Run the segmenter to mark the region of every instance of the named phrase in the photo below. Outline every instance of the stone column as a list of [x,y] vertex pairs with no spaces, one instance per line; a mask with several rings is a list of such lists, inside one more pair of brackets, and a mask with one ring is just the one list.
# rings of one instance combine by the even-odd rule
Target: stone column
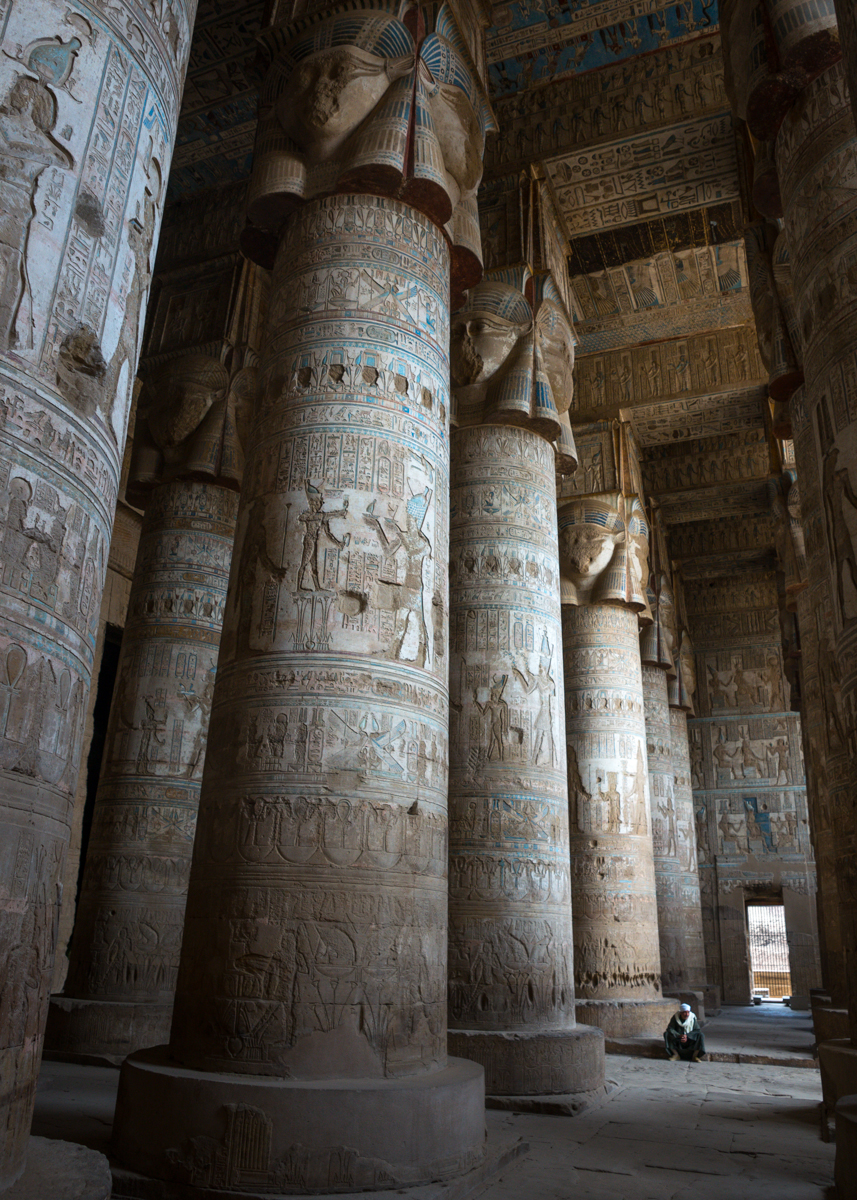
[[651,533],[651,566],[648,595],[653,622],[642,627],[640,642],[659,935],[663,993],[675,997],[699,990],[693,1008],[698,1009],[705,980],[704,956],[696,852],[696,838],[690,782],[690,768],[685,717],[683,726],[672,718],[684,712],[670,708],[670,692],[679,693],[682,688],[668,686],[682,671],[677,656],[675,602],[669,573],[664,532],[658,506],[654,501],[648,509]]
[[[120,1061],[133,1050],[164,1042],[169,1036],[189,872],[244,456],[238,431],[246,432],[258,383],[252,350],[230,345],[233,376],[219,360],[197,352],[168,361],[148,376],[136,429],[129,490],[133,499],[146,510],[131,595],[71,950],[65,995],[53,998],[45,1045],[52,1054],[98,1056]],[[252,277],[245,284],[256,291]]]
[[[170,1045],[132,1055],[123,1065],[115,1124],[117,1157],[135,1172],[195,1188],[241,1192],[389,1188],[449,1177],[479,1162],[484,1150],[483,1070],[446,1055],[448,633],[449,275],[467,265],[442,228],[478,183],[487,109],[458,44],[431,28],[417,47],[407,26],[385,12],[348,11],[312,25],[271,30],[273,62],[260,101],[260,145],[251,189],[255,219],[279,225],[260,396],[244,480],[201,796]],[[273,110],[284,133],[276,143],[268,119]]]
[[[774,138],[785,232],[789,244],[797,319],[802,339],[805,386],[800,404],[809,442],[805,472],[799,463],[810,594],[816,601],[819,698],[825,709],[826,739],[833,752],[824,763],[824,791],[829,799],[835,843],[836,880],[850,1038],[824,1043],[820,1054],[825,1104],[830,1111],[837,1097],[854,1090],[857,1077],[857,956],[849,950],[857,944],[857,814],[853,800],[857,787],[857,544],[851,533],[857,501],[857,428],[851,402],[857,365],[857,289],[849,272],[854,253],[857,194],[852,186],[857,147],[855,124],[832,1],[812,9],[794,0],[782,4],[795,9],[791,42],[805,47],[811,67],[792,89],[779,88],[762,132],[752,104],[745,109],[752,134]],[[752,48],[743,37],[732,37],[726,29],[730,57],[737,67],[752,60]],[[827,25],[827,40],[801,36],[806,21]],[[739,115],[744,96],[738,88],[731,97]],[[827,46],[826,56],[813,54],[818,45]]]
[[[830,783],[836,836],[838,897],[845,946],[857,944],[857,821],[851,797],[856,786],[855,753],[857,746],[857,554],[849,525],[857,504],[857,424],[848,402],[857,365],[857,292],[848,280],[847,265],[855,240],[850,226],[857,211],[857,200],[839,195],[853,175],[857,140],[842,64],[836,65],[817,78],[803,93],[800,106],[788,111],[777,136],[777,161],[783,198],[785,230],[789,238],[796,303],[804,341],[805,402],[814,437],[814,468],[819,482],[832,607],[832,635],[839,680],[843,741],[842,774]],[[847,954],[846,966],[852,1041],[857,1041],[857,956]]]
[[[452,439],[450,579],[451,583],[450,892],[449,1049],[484,1066],[488,1093],[514,1097],[518,1107],[535,1095],[575,1093],[578,1108],[582,1095],[604,1087],[603,1035],[575,1023],[557,528],[555,442],[560,432],[559,413],[570,404],[574,338],[561,299],[549,280],[537,279],[537,321],[524,295],[527,271],[512,285],[509,272],[472,290],[453,320],[451,347],[459,426]],[[533,377],[535,354],[545,366],[540,379]]]
[[[656,897],[639,636],[639,613],[646,613],[648,525],[639,496],[642,488],[626,429],[602,423],[574,431],[578,444],[598,442],[602,492],[571,498],[567,485],[560,490],[559,526],[574,929],[577,1017],[614,1037],[661,1033],[676,1005],[662,998]],[[586,445],[586,459],[599,462],[592,446]]]
[[[706,1015],[716,1015],[720,1008],[720,990],[709,981],[706,961],[699,872],[697,836],[698,826],[692,789],[692,774],[688,729],[688,713],[693,714],[693,696],[696,689],[695,654],[687,629],[680,629],[674,674],[668,679],[668,692],[671,756],[674,785],[674,797],[678,838],[678,884],[681,893],[683,914],[680,940],[685,974],[690,989],[702,995]],[[679,605],[679,611],[684,612],[683,601]]]
[[3,779],[0,825],[0,1127],[0,1191],[23,1171],[52,972],[59,899],[95,646],[95,637],[156,231],[159,225],[195,6],[194,0],[169,4],[65,5],[52,0],[11,0],[2,6],[0,72],[0,484],[3,529],[0,556],[0,769]]

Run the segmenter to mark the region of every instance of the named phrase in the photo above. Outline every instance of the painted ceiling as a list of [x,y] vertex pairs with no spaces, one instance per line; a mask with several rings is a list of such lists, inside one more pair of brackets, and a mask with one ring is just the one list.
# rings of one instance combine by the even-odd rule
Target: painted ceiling
[[523,90],[539,82],[606,67],[638,55],[660,50],[695,36],[713,32],[718,24],[718,0],[682,0],[668,4],[662,0],[567,0],[562,4],[544,0],[516,0],[507,4],[496,4],[493,9],[494,26],[488,31],[487,52],[492,90],[498,96]]

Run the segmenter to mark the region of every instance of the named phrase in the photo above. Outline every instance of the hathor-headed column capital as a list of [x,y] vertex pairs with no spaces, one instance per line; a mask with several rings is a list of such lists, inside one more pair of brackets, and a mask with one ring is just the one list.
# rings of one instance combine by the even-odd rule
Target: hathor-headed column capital
[[554,444],[558,473],[566,474],[576,469],[577,457],[568,414],[573,394],[573,371],[576,340],[561,296],[549,275],[533,277],[526,266],[489,272],[482,283],[470,290],[466,302],[452,317],[450,346],[451,374],[454,403],[453,422],[461,427],[483,424],[514,425],[531,430]]
[[[260,96],[258,127],[248,206],[250,224],[274,234],[286,216],[304,201],[327,193],[369,194],[397,199],[418,209],[444,229],[454,249],[453,282],[456,293],[479,282],[482,261],[476,205],[486,134],[496,127],[490,103],[467,40],[446,4],[436,10],[400,8],[377,0],[370,10],[327,12],[270,28],[262,40],[271,62]],[[258,255],[259,239],[255,234],[251,244]]]

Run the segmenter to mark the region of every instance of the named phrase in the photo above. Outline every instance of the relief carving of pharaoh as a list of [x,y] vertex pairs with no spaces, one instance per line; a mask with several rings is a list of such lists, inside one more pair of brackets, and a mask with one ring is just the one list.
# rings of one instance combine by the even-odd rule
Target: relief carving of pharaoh
[[449,6],[443,4],[434,10],[411,8],[406,11],[378,0],[373,11],[321,14],[308,24],[275,27],[266,37],[272,62],[260,98],[259,121],[248,209],[252,224],[273,231],[298,203],[320,193],[366,189],[408,202],[446,228],[453,245],[462,247],[473,264],[458,285],[466,288],[481,273],[481,249],[474,215],[486,134],[494,125],[493,115]]
[[165,363],[147,377],[136,427],[128,493],[131,500],[140,500],[151,486],[178,476],[193,476],[240,484],[244,461],[243,447],[246,443],[257,386],[257,368],[245,366],[231,378],[227,369],[221,362],[209,355],[193,353]]
[[614,603],[625,605],[640,613],[643,621],[652,621],[647,593],[649,525],[642,504],[636,496],[627,497],[619,491],[574,499],[562,504],[559,513],[559,538],[562,602],[579,606],[591,604]]
[[[467,301],[454,315],[451,326],[450,365],[455,410],[452,421],[460,426],[487,423],[511,424],[526,427],[555,443],[560,471],[574,470],[578,461],[567,413],[573,396],[574,336],[558,293],[548,276],[534,281],[525,270],[494,271],[468,293]],[[526,297],[525,292],[533,296],[535,311]]]

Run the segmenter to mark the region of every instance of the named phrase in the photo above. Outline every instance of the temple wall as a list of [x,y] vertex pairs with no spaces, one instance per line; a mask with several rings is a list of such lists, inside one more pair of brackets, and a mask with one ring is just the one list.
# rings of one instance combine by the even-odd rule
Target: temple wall
[[800,717],[789,709],[788,685],[784,676],[777,612],[777,593],[774,573],[696,581],[687,588],[690,629],[697,650],[697,716],[688,720],[706,952],[710,980],[721,985],[725,1004],[747,1004],[752,990],[745,910],[746,900],[760,897],[784,903],[789,941],[793,994],[805,997],[819,982],[815,912],[815,867],[810,843]]

